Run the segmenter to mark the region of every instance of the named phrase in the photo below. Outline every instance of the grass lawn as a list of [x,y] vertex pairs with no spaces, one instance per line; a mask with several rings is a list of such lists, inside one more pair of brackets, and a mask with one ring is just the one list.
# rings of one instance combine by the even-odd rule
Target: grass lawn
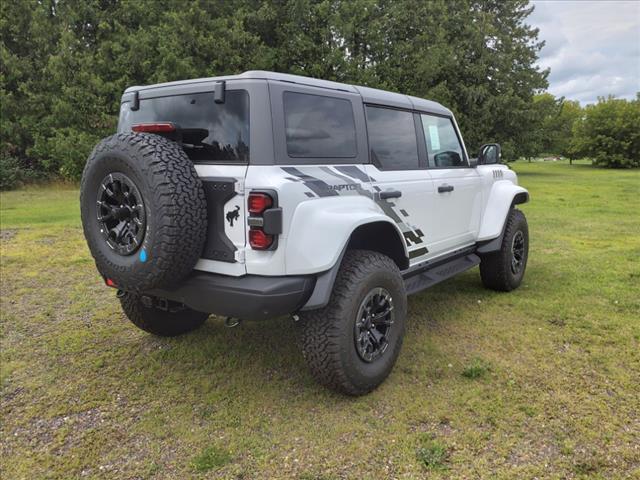
[[391,377],[371,395],[354,399],[336,395],[314,384],[296,347],[293,323],[285,318],[265,323],[245,323],[235,329],[224,328],[222,318],[211,317],[201,330],[176,339],[155,338],[133,327],[122,314],[113,291],[102,285],[86,247],[79,222],[78,191],[60,189],[30,189],[1,194],[1,342],[0,456],[2,479],[66,478],[295,478],[300,479],[465,478],[640,478],[640,171],[601,170],[582,164],[548,163],[516,163],[521,184],[530,189],[532,202],[524,206],[532,237],[528,271],[521,289],[505,295],[482,289],[477,268],[410,298],[407,334],[401,354]]

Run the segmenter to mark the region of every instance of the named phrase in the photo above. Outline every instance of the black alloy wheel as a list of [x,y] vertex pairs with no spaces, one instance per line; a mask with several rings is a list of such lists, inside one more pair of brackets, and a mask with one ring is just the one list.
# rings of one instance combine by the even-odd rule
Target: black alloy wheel
[[523,232],[519,229],[515,234],[512,241],[511,252],[512,256],[511,263],[511,270],[514,275],[520,274],[524,263],[525,251],[525,240]]
[[389,336],[394,320],[395,315],[392,296],[386,289],[378,287],[371,290],[362,301],[358,311],[354,328],[354,340],[358,354],[362,360],[368,363],[373,362],[379,358],[387,351],[389,344]]
[[97,193],[97,218],[101,234],[109,247],[118,254],[124,256],[131,255],[139,248],[144,238],[146,226],[146,218],[144,201],[140,192],[132,180],[123,173],[116,172],[108,175],[102,180]]

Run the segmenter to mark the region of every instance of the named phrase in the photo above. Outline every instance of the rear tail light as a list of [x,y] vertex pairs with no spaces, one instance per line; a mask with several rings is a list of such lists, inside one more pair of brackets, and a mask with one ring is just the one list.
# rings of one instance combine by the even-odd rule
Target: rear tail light
[[265,193],[254,192],[249,194],[248,201],[248,209],[250,214],[259,215],[263,213],[266,209],[270,208],[273,204],[273,199],[269,195]]
[[252,227],[249,231],[249,241],[250,245],[253,249],[260,250],[265,250],[272,246],[274,240],[274,236],[267,234],[260,228],[254,228]]
[[166,133],[175,132],[176,128],[174,124],[167,122],[163,123],[144,123],[136,124],[132,125],[131,129],[135,132],[146,133]]
[[252,249],[257,250],[273,250],[277,245],[277,236],[280,232],[273,228],[273,222],[271,219],[274,213],[279,214],[281,219],[281,209],[276,208],[277,203],[272,195],[263,191],[255,191],[249,193],[248,200],[248,210],[250,215],[248,221],[250,226],[249,233],[249,243]]

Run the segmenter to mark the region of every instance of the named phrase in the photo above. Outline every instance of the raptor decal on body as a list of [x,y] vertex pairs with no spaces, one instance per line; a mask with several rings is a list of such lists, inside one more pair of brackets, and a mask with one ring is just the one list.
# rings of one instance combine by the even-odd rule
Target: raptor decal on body
[[[422,231],[405,222],[402,217],[409,219],[410,215],[405,209],[396,210],[396,204],[388,199],[379,199],[380,188],[373,185],[374,192],[364,186],[370,186],[369,182],[374,181],[371,177],[354,165],[343,165],[345,166],[291,167],[280,167],[292,177],[284,177],[288,180],[303,183],[312,192],[304,192],[309,198],[331,196],[352,193],[356,193],[370,198],[380,207],[384,214],[393,220],[402,232],[410,258],[414,258],[428,253],[428,249],[422,245],[424,235]],[[336,183],[337,179],[342,183]]]

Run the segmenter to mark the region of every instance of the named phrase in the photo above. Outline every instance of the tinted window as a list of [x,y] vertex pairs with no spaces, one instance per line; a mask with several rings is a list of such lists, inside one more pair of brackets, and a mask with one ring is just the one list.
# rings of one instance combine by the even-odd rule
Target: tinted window
[[395,170],[418,169],[419,167],[417,144],[413,115],[411,112],[367,106],[366,111],[368,136],[372,162],[383,169]]
[[249,162],[249,97],[247,91],[227,90],[224,103],[220,104],[214,103],[214,93],[202,93],[145,99],[141,100],[139,110],[131,111],[128,104],[124,104],[121,113],[119,131],[128,131],[134,123],[171,122],[180,128],[184,150],[193,161],[228,161]]
[[290,157],[336,158],[355,157],[357,152],[355,126],[352,104],[349,100],[323,96],[289,92],[285,92],[283,96],[286,134],[287,152]]
[[452,122],[451,119],[437,116],[423,114],[421,117],[427,147],[429,167],[451,167],[468,166],[464,158],[463,151]]

